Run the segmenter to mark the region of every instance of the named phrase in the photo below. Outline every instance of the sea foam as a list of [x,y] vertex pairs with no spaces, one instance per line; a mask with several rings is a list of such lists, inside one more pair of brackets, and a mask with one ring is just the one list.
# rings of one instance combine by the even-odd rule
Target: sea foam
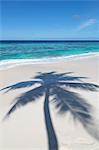
[[62,60],[69,61],[80,59],[92,56],[99,56],[99,52],[88,52],[90,53],[86,53],[74,55],[65,56],[59,57],[53,57],[49,58],[48,56],[48,58],[36,59],[16,59],[2,60],[0,62],[0,70],[3,70],[17,66],[23,65],[36,64],[41,64],[50,63],[62,61]]

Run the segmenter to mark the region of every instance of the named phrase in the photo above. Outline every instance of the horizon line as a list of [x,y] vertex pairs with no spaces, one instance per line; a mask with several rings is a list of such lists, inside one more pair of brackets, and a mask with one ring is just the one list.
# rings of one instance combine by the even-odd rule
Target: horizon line
[[72,40],[68,39],[70,40],[64,39],[46,39],[42,40],[44,39],[32,40],[13,40],[9,39],[11,40],[0,40],[0,42],[71,42],[75,41],[73,42],[79,41],[84,42],[82,41],[88,42],[92,42],[90,41],[95,42],[99,42],[99,39],[70,39]]

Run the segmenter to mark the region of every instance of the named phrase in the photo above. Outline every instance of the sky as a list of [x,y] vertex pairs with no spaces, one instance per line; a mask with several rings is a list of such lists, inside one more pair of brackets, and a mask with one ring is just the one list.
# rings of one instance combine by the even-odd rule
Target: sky
[[76,0],[70,1],[66,0],[62,1],[58,0],[45,0],[47,1],[39,0],[11,0],[13,1],[5,0],[0,0],[1,5],[0,6],[0,40],[51,40],[49,39],[54,40],[53,39],[57,40],[66,39],[66,40],[70,39],[99,39],[99,10],[98,12],[99,6],[99,1],[97,0],[90,0],[88,1],[84,0],[80,0],[74,1]]

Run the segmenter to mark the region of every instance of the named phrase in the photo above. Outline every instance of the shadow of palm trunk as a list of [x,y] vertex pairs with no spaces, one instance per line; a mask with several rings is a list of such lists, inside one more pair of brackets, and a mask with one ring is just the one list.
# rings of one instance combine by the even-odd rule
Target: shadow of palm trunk
[[54,128],[52,122],[50,113],[49,104],[49,89],[46,89],[45,97],[44,106],[44,112],[45,122],[48,139],[48,142],[49,150],[58,150],[58,143]]

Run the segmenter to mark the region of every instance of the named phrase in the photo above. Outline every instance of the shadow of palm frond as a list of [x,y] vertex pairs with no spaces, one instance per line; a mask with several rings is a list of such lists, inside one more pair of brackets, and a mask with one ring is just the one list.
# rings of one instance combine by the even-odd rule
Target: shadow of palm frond
[[30,87],[36,84],[42,82],[39,80],[30,80],[28,81],[20,82],[6,87],[1,89],[0,91],[1,91],[5,90],[5,94],[6,93],[12,90],[23,88]]
[[43,93],[44,89],[41,85],[40,87],[38,87],[32,90],[26,92],[20,96],[15,99],[12,104],[13,104],[13,105],[6,115],[4,119],[8,118],[8,116],[18,108],[18,107],[23,106],[29,103],[37,100],[38,97],[38,99],[42,96],[43,96],[44,91]]
[[12,107],[6,115],[5,118],[8,118],[11,114],[13,112],[19,107],[35,101],[42,96],[45,95],[44,108],[45,123],[48,137],[48,140],[49,150],[56,149],[54,150],[58,150],[58,143],[55,131],[54,132],[53,124],[51,118],[49,106],[49,99],[51,95],[53,97],[52,101],[55,105],[56,109],[58,109],[58,113],[60,114],[64,114],[68,112],[70,112],[73,117],[73,119],[79,121],[90,135],[94,137],[95,139],[99,140],[99,133],[94,123],[94,121],[91,113],[92,107],[91,105],[87,103],[85,99],[81,98],[81,97],[78,93],[70,91],[69,88],[85,90],[86,91],[97,91],[99,88],[99,86],[95,84],[91,83],[87,83],[83,81],[82,80],[82,79],[86,79],[86,77],[82,77],[70,75],[72,74],[72,72],[62,73],[51,72],[47,73],[43,73],[39,72],[38,75],[35,76],[33,80],[29,81],[20,82],[16,84],[6,87],[0,90],[5,90],[6,92],[10,92],[9,91],[21,88],[30,87],[36,84],[39,84],[39,86],[22,94],[18,97],[15,100]]
[[60,87],[55,87],[52,91],[52,93],[53,97],[54,97],[52,101],[55,105],[56,109],[58,109],[58,113],[61,114],[61,115],[67,113],[65,112],[70,112],[70,113],[72,116],[74,120],[75,121],[79,121],[89,134],[97,140],[99,141],[99,128],[98,130],[94,122],[93,118],[91,114],[92,106],[85,101],[85,99],[84,99],[78,94],[77,93],[66,90]]

